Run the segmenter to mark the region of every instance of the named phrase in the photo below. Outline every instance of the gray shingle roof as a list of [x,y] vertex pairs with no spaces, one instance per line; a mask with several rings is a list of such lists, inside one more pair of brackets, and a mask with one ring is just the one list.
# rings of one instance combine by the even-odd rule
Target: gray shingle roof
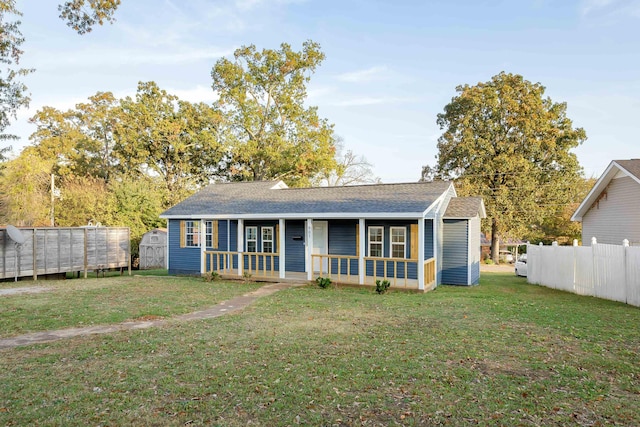
[[631,159],[629,160],[615,160],[614,162],[618,164],[623,168],[633,175],[637,178],[640,179],[640,159]]
[[161,216],[203,216],[210,215],[221,216],[274,214],[278,216],[287,214],[326,213],[422,213],[450,187],[451,183],[440,181],[421,183],[387,184],[335,187],[293,188],[272,189],[277,182],[263,182],[211,184],[182,202],[164,212]]
[[482,217],[484,216],[483,201],[481,197],[457,197],[451,199],[444,214],[444,218],[471,218],[479,215]]

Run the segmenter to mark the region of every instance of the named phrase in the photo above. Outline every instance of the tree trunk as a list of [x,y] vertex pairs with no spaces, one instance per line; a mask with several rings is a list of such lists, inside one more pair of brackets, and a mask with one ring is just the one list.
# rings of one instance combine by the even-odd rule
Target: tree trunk
[[499,262],[499,256],[500,240],[498,232],[498,222],[496,218],[492,218],[491,237],[491,258],[497,265]]

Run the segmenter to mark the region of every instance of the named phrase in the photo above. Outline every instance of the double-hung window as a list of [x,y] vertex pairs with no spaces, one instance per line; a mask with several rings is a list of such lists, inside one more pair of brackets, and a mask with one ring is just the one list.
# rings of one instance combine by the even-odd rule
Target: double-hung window
[[257,227],[255,226],[249,226],[245,228],[246,238],[246,251],[249,252],[257,252]]
[[274,241],[273,243],[274,235],[274,227],[261,227],[262,241],[262,252],[267,253],[274,253]]
[[406,258],[406,227],[390,227],[391,245],[391,258]]
[[369,226],[368,229],[368,247],[369,251],[368,252],[370,257],[383,257],[384,235],[384,227],[378,226]]
[[186,247],[198,247],[200,244],[200,221],[194,221],[188,220],[190,221],[185,221],[184,227],[185,233],[185,238],[184,242]]

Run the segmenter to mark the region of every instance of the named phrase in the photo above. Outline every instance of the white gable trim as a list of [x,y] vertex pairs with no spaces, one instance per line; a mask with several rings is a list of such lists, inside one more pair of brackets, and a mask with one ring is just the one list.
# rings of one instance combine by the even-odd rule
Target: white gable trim
[[582,221],[583,216],[585,215],[601,193],[605,190],[609,183],[621,173],[625,176],[630,177],[640,185],[640,179],[626,170],[626,169],[614,161],[612,161],[602,175],[596,182],[594,186],[585,198],[571,218],[572,221]]

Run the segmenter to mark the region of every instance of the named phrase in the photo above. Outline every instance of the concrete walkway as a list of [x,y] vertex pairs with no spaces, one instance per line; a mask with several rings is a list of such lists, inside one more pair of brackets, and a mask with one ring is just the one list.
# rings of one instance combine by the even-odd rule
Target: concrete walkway
[[52,289],[45,287],[36,286],[32,287],[26,287],[12,288],[0,289],[0,296],[9,295],[15,295],[25,293],[37,293],[50,291]]
[[51,342],[72,337],[111,333],[124,330],[145,329],[175,322],[214,318],[242,310],[259,298],[270,295],[280,290],[300,286],[305,286],[305,284],[285,283],[275,283],[263,286],[257,290],[221,303],[208,309],[160,320],[138,321],[127,322],[110,325],[100,325],[78,328],[73,328],[27,334],[4,339],[0,339],[0,350],[35,344]]

